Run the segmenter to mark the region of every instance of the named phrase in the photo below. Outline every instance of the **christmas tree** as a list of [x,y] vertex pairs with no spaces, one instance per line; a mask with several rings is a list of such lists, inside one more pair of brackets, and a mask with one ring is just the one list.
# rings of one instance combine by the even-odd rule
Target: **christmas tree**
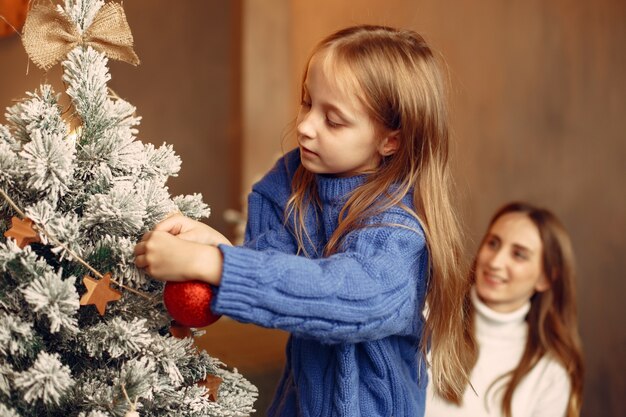
[[60,105],[62,94],[45,85],[5,111],[6,125],[0,125],[0,417],[34,416],[95,417],[116,416],[244,416],[250,414],[258,391],[247,380],[193,345],[193,337],[174,337],[171,321],[162,304],[162,283],[150,279],[134,265],[133,247],[143,234],[175,210],[198,220],[210,214],[200,195],[171,197],[165,184],[169,177],[177,175],[181,163],[171,146],[144,144],[137,139],[139,120],[132,105],[117,96],[106,86],[110,78],[107,65],[109,58],[139,63],[132,49],[132,38],[121,5],[100,0],[65,0],[63,6],[35,5],[29,15],[22,38],[30,59],[45,70],[62,59],[63,81],[72,106]]

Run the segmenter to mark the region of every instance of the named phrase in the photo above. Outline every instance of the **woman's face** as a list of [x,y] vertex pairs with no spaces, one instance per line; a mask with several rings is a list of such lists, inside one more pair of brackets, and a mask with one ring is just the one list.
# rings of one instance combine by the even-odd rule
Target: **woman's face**
[[550,287],[543,271],[542,258],[543,245],[537,228],[525,213],[512,212],[503,215],[496,220],[489,230],[479,250],[476,265],[476,288],[479,298],[488,306],[495,311],[502,312],[511,312],[523,306],[536,291],[544,291]]

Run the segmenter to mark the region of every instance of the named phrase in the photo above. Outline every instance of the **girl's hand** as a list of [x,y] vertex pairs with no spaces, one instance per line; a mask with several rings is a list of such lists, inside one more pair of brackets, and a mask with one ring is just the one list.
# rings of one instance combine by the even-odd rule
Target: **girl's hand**
[[159,223],[154,227],[154,231],[160,231],[167,232],[180,238],[187,241],[216,246],[220,244],[226,244],[232,246],[231,242],[227,238],[217,231],[204,223],[194,220],[177,213],[171,216]]
[[216,247],[193,242],[179,238],[167,232],[159,231],[153,231],[145,234],[140,242],[134,248],[135,260],[135,265],[140,268],[144,268],[147,274],[153,278],[162,281],[176,281],[201,280],[213,285],[220,285],[223,261],[221,252]]

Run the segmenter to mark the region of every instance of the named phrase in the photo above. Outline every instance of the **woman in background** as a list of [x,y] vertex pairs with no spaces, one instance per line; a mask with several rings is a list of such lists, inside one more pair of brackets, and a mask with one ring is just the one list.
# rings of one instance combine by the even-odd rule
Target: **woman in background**
[[510,203],[498,210],[492,220],[475,259],[471,274],[474,283],[467,300],[470,312],[474,317],[471,330],[475,336],[478,348],[471,376],[472,388],[466,389],[462,405],[452,404],[434,396],[431,389],[427,396],[426,417],[483,416],[529,417],[573,417],[580,416],[583,380],[583,363],[576,314],[574,257],[569,236],[559,220],[550,211],[524,203]]

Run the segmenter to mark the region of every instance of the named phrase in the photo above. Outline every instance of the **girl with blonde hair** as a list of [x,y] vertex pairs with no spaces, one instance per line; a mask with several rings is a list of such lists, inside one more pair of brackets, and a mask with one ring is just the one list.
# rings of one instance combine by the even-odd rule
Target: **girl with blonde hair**
[[526,203],[513,202],[496,211],[478,252],[471,275],[474,284],[469,295],[473,318],[471,330],[478,340],[479,352],[474,356],[471,383],[474,390],[467,389],[461,406],[429,396],[426,413],[428,417],[494,416],[517,417],[576,417],[580,416],[583,382],[583,364],[580,339],[577,328],[574,257],[570,239],[565,229],[553,213]]
[[[368,25],[345,28],[325,38],[313,51],[304,74],[300,109],[296,125],[298,148],[286,154],[266,176],[254,186],[249,201],[246,240],[242,247],[231,247],[223,236],[204,224],[179,216],[171,217],[146,234],[136,248],[136,264],[158,280],[202,280],[217,287],[212,310],[243,322],[290,331],[285,370],[268,413],[272,416],[351,416],[418,417],[423,415],[427,380],[425,353],[429,347],[432,351],[433,381],[439,394],[451,401],[459,402],[468,380],[468,333],[464,332],[464,298],[469,284],[463,275],[461,234],[451,199],[451,180],[448,165],[449,132],[444,88],[435,56],[422,37],[412,31]],[[431,309],[425,321],[422,311],[427,300]]]

